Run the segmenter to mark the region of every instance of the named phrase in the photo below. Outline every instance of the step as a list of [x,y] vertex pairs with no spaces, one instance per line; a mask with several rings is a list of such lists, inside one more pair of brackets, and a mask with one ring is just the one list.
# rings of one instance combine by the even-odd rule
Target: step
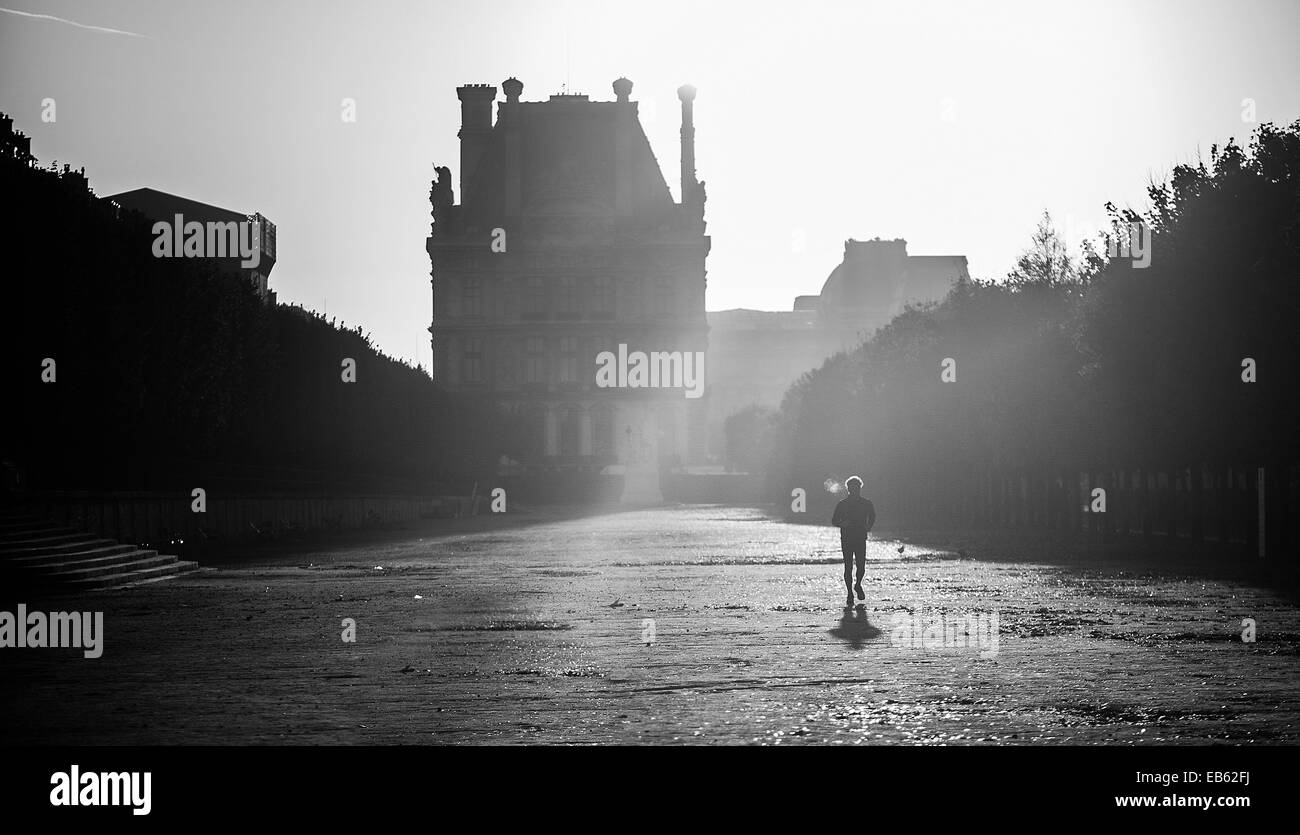
[[174,555],[159,554],[156,550],[101,537],[37,515],[12,510],[0,514],[0,574],[30,590],[56,594],[123,588],[161,581],[199,570],[198,562],[178,560]]
[[119,553],[98,557],[40,564],[36,565],[28,564],[23,566],[39,574],[52,574],[59,575],[72,570],[118,566],[153,557],[158,555],[157,551],[146,549],[139,549],[129,546],[122,546],[128,549]]
[[87,533],[71,531],[56,531],[40,535],[4,540],[0,540],[0,550],[11,550],[29,547],[36,547],[61,544],[91,537],[93,535]]
[[21,531],[0,532],[0,542],[20,541],[25,540],[43,539],[58,536],[76,535],[85,532],[62,526],[47,525],[41,528],[26,529]]
[[82,541],[51,545],[35,546],[18,549],[0,548],[0,558],[17,558],[48,555],[57,555],[68,554],[100,547],[121,544],[114,540],[104,539],[96,539],[87,537]]
[[109,586],[102,590],[109,590],[141,586],[147,584],[161,582],[169,580],[191,573],[195,573],[199,571],[199,566],[197,562],[183,561],[179,561],[177,565],[180,567],[177,573],[135,580],[119,585]]
[[5,515],[0,517],[0,528],[39,524],[51,524],[51,520],[35,516],[27,515]]
[[81,559],[92,559],[140,550],[136,545],[128,544],[114,544],[95,548],[71,551],[61,551],[57,553],[20,556],[15,557],[0,555],[0,559],[5,559],[11,563],[25,567],[37,567],[51,563],[69,561]]
[[7,536],[0,535],[0,548],[7,548],[11,545],[21,545],[25,542],[34,542],[41,544],[48,540],[56,540],[56,538],[72,536],[86,536],[86,531],[75,531],[71,528],[49,528],[44,531],[25,531]]
[[71,530],[65,526],[61,526],[47,521],[36,522],[8,525],[0,524],[0,538],[7,538],[16,536],[30,532],[39,532],[56,529]]
[[169,564],[121,574],[100,576],[61,584],[65,588],[78,590],[120,588],[138,584],[152,580],[169,578],[198,569],[197,563],[186,561],[174,561]]
[[66,569],[54,572],[42,572],[41,578],[48,581],[65,582],[72,582],[109,575],[119,576],[139,570],[174,564],[178,559],[171,555],[160,555],[155,552],[139,552],[126,562],[82,566],[77,563]]

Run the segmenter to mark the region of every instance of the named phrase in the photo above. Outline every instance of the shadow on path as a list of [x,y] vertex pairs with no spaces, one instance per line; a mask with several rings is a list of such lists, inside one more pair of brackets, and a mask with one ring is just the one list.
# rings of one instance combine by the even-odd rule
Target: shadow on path
[[836,637],[850,644],[853,649],[861,649],[867,641],[880,635],[881,631],[870,623],[864,603],[852,608],[846,607],[837,627],[827,631]]

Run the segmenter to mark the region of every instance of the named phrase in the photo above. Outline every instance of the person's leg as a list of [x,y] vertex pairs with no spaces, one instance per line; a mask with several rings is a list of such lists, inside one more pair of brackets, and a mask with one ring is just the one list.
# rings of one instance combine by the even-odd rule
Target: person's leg
[[844,583],[846,588],[847,600],[847,605],[852,605],[853,595],[852,576],[854,561],[854,556],[853,543],[842,539],[842,549],[844,572]]
[[865,599],[865,593],[861,586],[865,573],[865,540],[855,546],[854,560],[856,569],[856,580],[854,586],[859,600]]

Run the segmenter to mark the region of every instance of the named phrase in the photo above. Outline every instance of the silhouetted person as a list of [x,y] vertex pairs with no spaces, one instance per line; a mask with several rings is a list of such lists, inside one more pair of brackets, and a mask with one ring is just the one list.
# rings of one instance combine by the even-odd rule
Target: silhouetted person
[[[841,542],[844,565],[844,578],[847,594],[846,607],[853,607],[855,591],[860,601],[866,597],[861,584],[865,570],[866,540],[869,532],[875,523],[876,515],[873,503],[861,496],[862,480],[854,475],[844,482],[849,495],[836,505],[831,523],[840,528]],[[856,564],[856,582],[853,581],[853,569]]]

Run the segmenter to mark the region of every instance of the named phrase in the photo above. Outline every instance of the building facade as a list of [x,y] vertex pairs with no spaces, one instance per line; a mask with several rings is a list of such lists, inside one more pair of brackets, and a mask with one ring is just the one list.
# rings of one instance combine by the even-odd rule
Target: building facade
[[526,467],[597,468],[615,464],[644,468],[689,463],[705,457],[706,396],[695,398],[660,378],[658,387],[602,385],[597,358],[636,352],[680,352],[683,359],[706,351],[705,262],[710,246],[704,223],[705,190],[694,169],[693,87],[681,87],[681,201],[674,200],[642,127],[627,78],[613,82],[615,101],[590,101],[586,95],[551,95],[547,101],[522,102],[523,83],[511,77],[501,85],[506,100],[498,102],[495,85],[459,86],[461,113],[458,201],[449,167],[437,167],[430,194],[433,222],[427,242],[433,292],[432,338],[434,379],[450,390],[490,398],[521,418],[528,431],[520,464]]
[[[269,288],[270,274],[276,262],[276,225],[259,213],[248,214],[207,204],[150,188],[141,188],[105,197],[121,210],[135,212],[152,221],[173,224],[182,217],[185,225],[198,222],[209,230],[204,235],[204,242],[211,248],[215,242],[222,244],[222,255],[217,255],[215,246],[205,257],[224,272],[246,279],[265,303],[276,303],[276,293]],[[239,226],[249,224],[257,257],[255,266],[244,266],[242,259],[230,244],[239,239]]]

